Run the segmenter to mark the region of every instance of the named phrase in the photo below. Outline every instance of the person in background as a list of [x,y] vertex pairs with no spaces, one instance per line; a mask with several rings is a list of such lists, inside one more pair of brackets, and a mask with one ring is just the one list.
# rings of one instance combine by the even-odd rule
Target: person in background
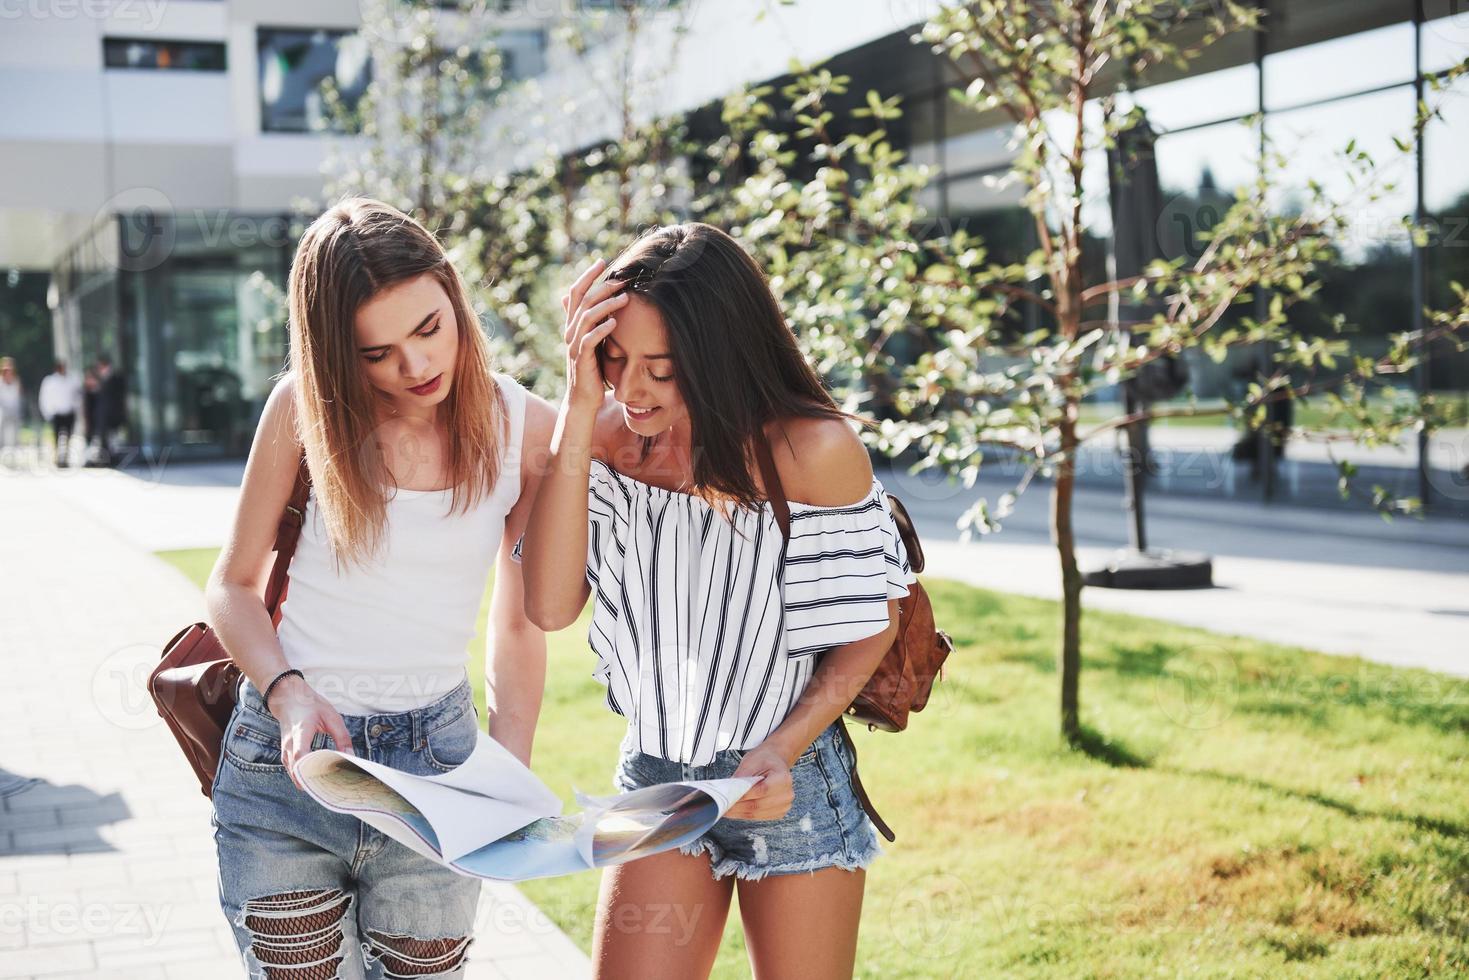
[[76,425],[76,416],[82,400],[82,389],[76,378],[68,374],[66,361],[57,360],[53,372],[42,380],[39,390],[39,406],[42,417],[52,426],[56,466],[64,469],[68,464],[70,452],[71,437]]
[[125,423],[125,410],[126,387],[124,377],[113,368],[110,358],[104,355],[97,359],[97,374],[99,386],[97,395],[95,419],[98,442],[98,452],[95,465],[111,467],[115,463],[111,442],[113,432]]
[[83,424],[84,456],[90,459],[92,445],[96,437],[97,415],[97,405],[100,388],[100,383],[94,366],[85,371],[82,386],[82,406]]
[[9,450],[19,445],[19,428],[23,406],[23,389],[16,371],[14,359],[10,357],[0,357],[0,451]]

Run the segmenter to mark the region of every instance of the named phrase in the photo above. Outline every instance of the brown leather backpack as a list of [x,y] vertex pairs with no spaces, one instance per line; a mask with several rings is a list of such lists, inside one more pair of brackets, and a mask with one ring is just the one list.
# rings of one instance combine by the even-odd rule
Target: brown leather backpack
[[[935,680],[942,677],[942,666],[954,647],[949,634],[937,628],[930,599],[919,582],[910,583],[908,595],[898,599],[899,622],[897,635],[872,676],[844,714],[872,730],[899,732],[907,727],[910,713],[922,710],[927,705]],[[767,495],[785,540],[790,538],[790,508],[766,439],[757,439],[756,453]],[[908,513],[897,497],[889,493],[887,498],[913,573],[921,573],[926,565],[921,544]],[[838,727],[853,760],[852,786],[870,819],[890,842],[896,836],[875,810],[856,773],[856,748],[844,724]]]
[[[922,585],[916,581],[909,585],[909,595],[899,598],[899,630],[891,647],[862,691],[845,713],[870,729],[897,732],[907,728],[910,712],[922,711],[928,702],[934,682],[943,676],[943,665],[953,648],[951,636],[937,628],[930,600]],[[907,511],[897,497],[889,493],[887,497],[901,539],[907,552],[910,567],[916,575],[925,569],[925,561],[921,544]]]
[[[195,773],[204,796],[210,797],[219,762],[224,733],[236,704],[241,673],[210,626],[202,622],[187,626],[165,644],[161,660],[148,679],[149,691],[161,716],[167,723]],[[277,626],[288,583],[288,569],[298,541],[309,493],[309,474],[303,457],[297,472],[292,494],[278,525],[275,546],[276,556],[265,594],[265,606]]]

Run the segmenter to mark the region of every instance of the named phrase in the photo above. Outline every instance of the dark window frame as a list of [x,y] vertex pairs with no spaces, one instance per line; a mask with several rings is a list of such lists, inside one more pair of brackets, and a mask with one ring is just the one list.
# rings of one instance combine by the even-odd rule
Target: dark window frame
[[[345,37],[356,36],[361,28],[339,27],[316,27],[296,25],[274,25],[261,23],[255,25],[256,54],[255,77],[255,86],[260,115],[259,120],[259,133],[273,135],[315,135],[316,131],[309,127],[299,128],[271,125],[269,121],[270,112],[261,86],[266,42],[267,37],[286,34],[305,35],[324,34],[335,43]],[[351,135],[332,129],[339,135]]]
[[[103,50],[103,71],[172,72],[192,72],[210,74],[227,73],[229,68],[227,43],[220,41],[207,41],[184,39],[164,39],[121,36],[104,36],[102,40]],[[172,47],[183,49],[193,49],[219,55],[218,67],[204,67],[188,64],[162,66],[155,64],[139,65],[113,62],[111,56],[114,51],[124,50],[126,45],[145,45],[153,48]]]

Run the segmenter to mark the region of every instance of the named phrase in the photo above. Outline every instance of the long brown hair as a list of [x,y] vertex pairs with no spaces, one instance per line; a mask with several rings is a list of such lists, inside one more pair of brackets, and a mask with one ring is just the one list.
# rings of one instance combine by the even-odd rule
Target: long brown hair
[[690,413],[694,492],[709,497],[725,497],[747,508],[762,504],[753,475],[753,447],[770,420],[794,417],[853,418],[838,408],[820,378],[802,354],[759,265],[731,236],[714,226],[695,222],[650,229],[615,259],[607,276],[628,283],[625,289],[643,297],[656,307],[666,328],[679,392]]
[[458,328],[458,347],[452,383],[440,410],[447,423],[447,468],[454,483],[450,510],[468,510],[495,486],[507,416],[503,397],[492,375],[487,344],[459,276],[438,241],[413,218],[384,203],[356,197],[337,204],[309,225],[298,246],[289,275],[290,366],[295,378],[298,434],[305,450],[316,499],[337,561],[365,561],[377,551],[384,531],[391,476],[376,445],[376,395],[363,370],[353,327],[358,309],[383,290],[425,274],[433,275],[448,295]]

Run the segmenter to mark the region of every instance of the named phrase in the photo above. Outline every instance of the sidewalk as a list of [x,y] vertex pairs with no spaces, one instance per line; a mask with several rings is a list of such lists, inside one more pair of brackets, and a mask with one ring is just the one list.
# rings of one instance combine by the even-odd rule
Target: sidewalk
[[[1151,492],[1146,499],[1149,546],[1205,552],[1214,558],[1214,589],[1152,592],[1088,588],[1083,607],[1124,611],[1239,635],[1469,677],[1469,521],[1452,517],[1382,519],[1374,513],[1232,499],[1219,492],[1212,496]],[[1049,486],[1038,480],[1025,492],[1000,533],[960,545],[954,521],[982,493],[994,501],[1014,485],[992,472],[971,492],[926,473],[914,476],[879,468],[885,486],[903,499],[923,533],[929,573],[999,590],[1051,598],[1060,597],[1059,569],[1049,534]],[[220,462],[48,476],[53,491],[146,551],[221,545],[231,517],[243,463]],[[1121,489],[1090,485],[1076,488],[1075,518],[1082,569],[1099,566],[1129,540]]]
[[[1152,493],[1145,499],[1149,548],[1202,551],[1213,558],[1214,589],[1141,591],[1085,588],[1082,608],[1123,611],[1248,637],[1469,677],[1469,522],[1455,518],[1398,518],[1390,523],[1373,514],[1224,499]],[[1050,486],[1037,481],[1026,490],[998,533],[959,544],[954,521],[976,498],[986,495],[992,504],[1014,484],[990,477],[968,492],[929,476],[883,471],[883,485],[903,499],[924,539],[929,573],[996,590],[1059,599],[1059,562],[1049,532]],[[1073,506],[1081,570],[1099,567],[1128,542],[1128,520],[1119,490],[1079,486]]]
[[[1275,504],[1304,505],[1330,512],[1367,512],[1371,488],[1379,484],[1397,496],[1426,497],[1431,510],[1438,515],[1469,518],[1469,429],[1452,429],[1435,432],[1430,443],[1427,492],[1420,488],[1416,442],[1365,447],[1297,437],[1289,441],[1283,458],[1277,461],[1273,493]],[[1259,503],[1264,495],[1263,483],[1252,475],[1250,462],[1235,462],[1230,455],[1239,433],[1224,426],[1154,426],[1150,431],[1151,463],[1155,472],[1149,483],[1154,492],[1166,495],[1230,499],[1246,503]],[[1125,481],[1126,459],[1121,433],[1114,429],[1086,441],[1077,456],[1078,484],[1093,489],[1120,492]],[[986,465],[993,474],[1007,473],[1017,478],[1022,468],[1007,450],[993,449],[987,456]],[[1334,458],[1348,460],[1357,466],[1355,497],[1344,501],[1339,491],[1340,472]]]
[[[219,904],[208,806],[146,694],[143,684],[164,640],[205,612],[198,588],[150,552],[160,547],[219,544],[229,519],[239,464],[212,477],[209,467],[179,468],[171,475],[196,485],[149,481],[109,470],[43,475],[0,473],[0,509],[6,528],[0,539],[0,649],[7,653],[5,683],[0,685],[0,930],[0,978],[105,978],[109,980],[209,980],[244,975]],[[476,980],[586,976],[586,957],[512,885],[486,885],[481,902],[468,975]],[[39,780],[7,796],[11,775]]]

